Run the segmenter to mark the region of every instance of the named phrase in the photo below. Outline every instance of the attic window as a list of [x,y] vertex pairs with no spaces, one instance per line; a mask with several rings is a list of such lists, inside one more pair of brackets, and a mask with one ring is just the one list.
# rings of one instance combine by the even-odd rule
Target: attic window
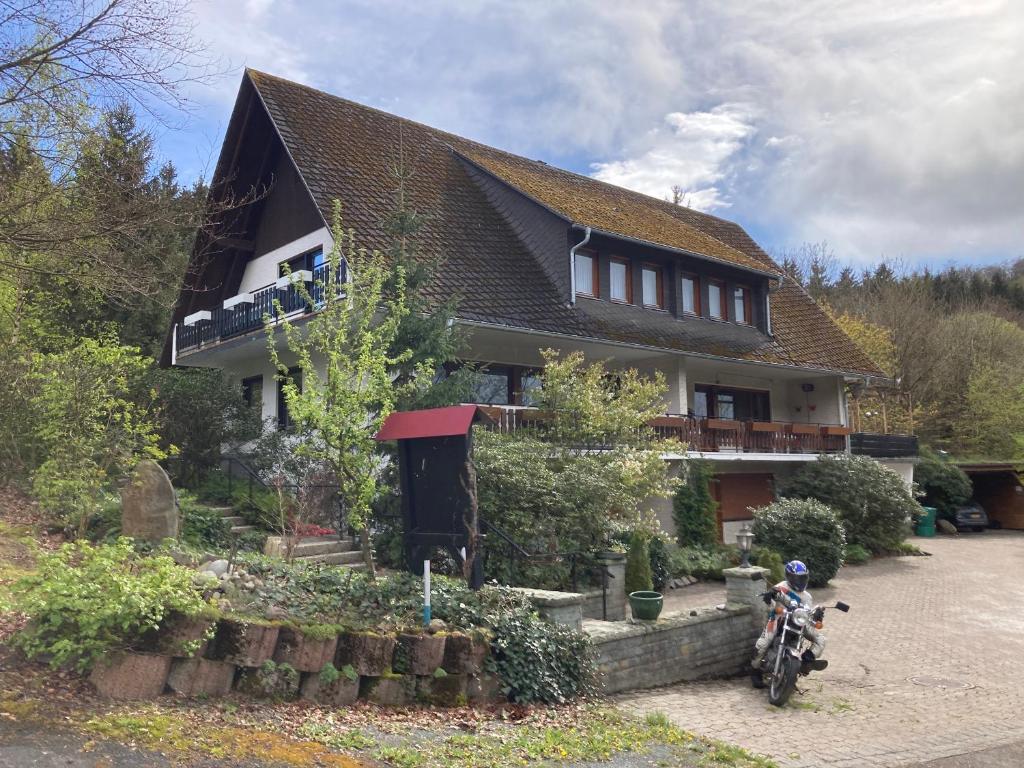
[[726,319],[726,300],[724,283],[716,280],[711,280],[708,284],[709,316],[713,319],[722,320]]
[[694,275],[687,274],[682,276],[681,281],[681,305],[683,313],[691,315],[699,315],[700,311],[699,278]]
[[658,266],[650,264],[645,264],[642,268],[642,299],[644,306],[659,309],[664,307],[663,292],[662,269]]
[[596,255],[592,252],[581,252],[576,252],[575,264],[576,293],[583,296],[597,297],[599,289]]
[[751,324],[751,292],[749,288],[742,286],[736,286],[733,291],[734,321],[741,324]]
[[620,258],[612,258],[609,265],[610,275],[610,299],[617,302],[632,303],[632,290],[630,265],[628,261]]

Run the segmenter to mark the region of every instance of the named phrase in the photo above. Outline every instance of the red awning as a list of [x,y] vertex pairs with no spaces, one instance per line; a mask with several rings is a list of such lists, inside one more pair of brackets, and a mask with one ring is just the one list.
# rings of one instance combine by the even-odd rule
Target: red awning
[[393,413],[388,417],[375,437],[379,441],[455,436],[467,434],[473,423],[492,420],[480,409],[474,405],[457,406]]

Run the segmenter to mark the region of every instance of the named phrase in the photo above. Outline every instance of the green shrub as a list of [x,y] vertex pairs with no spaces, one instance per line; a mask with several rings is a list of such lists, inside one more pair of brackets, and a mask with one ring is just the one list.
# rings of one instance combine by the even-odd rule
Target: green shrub
[[959,467],[942,459],[934,452],[926,448],[922,448],[919,461],[914,467],[914,480],[924,495],[923,504],[936,508],[939,517],[952,521],[955,517],[956,508],[966,503],[973,495],[973,486],[971,480]]
[[663,591],[668,581],[672,578],[669,551],[669,543],[663,535],[656,535],[650,541],[648,546],[651,575],[654,590]]
[[752,552],[752,556],[751,561],[758,566],[769,570],[769,574],[766,578],[773,584],[779,583],[785,578],[784,561],[781,555],[774,550],[767,547],[755,547]]
[[891,550],[909,534],[909,526],[912,516],[921,512],[920,507],[899,475],[866,456],[837,455],[822,457],[801,467],[781,489],[781,495],[805,499],[816,499],[835,510],[841,518],[845,531],[847,543],[858,544],[876,555]]
[[711,547],[707,546],[695,547],[679,547],[669,550],[670,573],[673,578],[688,576],[705,581],[709,580],[724,581],[722,570],[735,566],[739,561],[737,552],[733,549],[719,545]]
[[638,533],[634,533],[631,538],[626,564],[625,575],[625,589],[627,594],[638,591],[649,591],[653,589],[653,583],[647,537]]
[[711,495],[709,484],[713,474],[710,463],[696,459],[685,464],[686,480],[678,486],[673,499],[673,517],[676,529],[676,537],[680,546],[715,546],[718,542],[718,524],[716,516],[716,504]]
[[871,553],[858,544],[851,544],[846,547],[846,552],[844,560],[844,564],[855,565],[859,565],[864,564],[870,561],[872,557]]
[[208,507],[197,504],[194,498],[189,494],[182,492],[179,496],[179,508],[181,517],[180,538],[188,544],[200,548],[224,549],[230,545],[230,526],[220,513]]
[[216,504],[231,504],[233,493],[239,485],[240,480],[232,482],[224,471],[216,469],[207,473],[203,481],[195,491],[197,498],[204,502]]
[[195,617],[207,607],[193,581],[193,570],[178,566],[170,557],[147,557],[139,555],[128,538],[120,538],[113,544],[96,546],[80,541],[39,556],[37,572],[16,582],[13,588],[15,610],[30,617],[27,626],[12,639],[29,657],[46,655],[54,668],[70,662],[81,670],[87,669],[99,658],[118,648],[128,647],[148,631],[156,628],[171,613]]
[[763,546],[778,552],[785,561],[797,559],[803,561],[810,571],[810,585],[823,587],[835,575],[842,563],[845,552],[845,536],[842,522],[834,511],[815,499],[782,499],[754,511],[753,531],[757,541]]

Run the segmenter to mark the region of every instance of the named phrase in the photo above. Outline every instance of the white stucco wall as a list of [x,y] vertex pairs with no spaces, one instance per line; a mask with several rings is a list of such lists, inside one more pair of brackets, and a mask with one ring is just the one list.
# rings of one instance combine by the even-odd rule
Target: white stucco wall
[[240,284],[239,293],[250,292],[267,286],[275,282],[279,275],[279,264],[318,247],[323,247],[325,255],[332,249],[333,242],[329,229],[323,227],[287,244],[252,259],[247,265]]

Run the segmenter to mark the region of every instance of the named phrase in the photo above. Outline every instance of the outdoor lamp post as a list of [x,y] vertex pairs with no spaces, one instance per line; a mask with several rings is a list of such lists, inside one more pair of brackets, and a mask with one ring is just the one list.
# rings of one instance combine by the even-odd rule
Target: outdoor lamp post
[[745,524],[736,535],[737,542],[741,552],[742,557],[740,567],[745,568],[750,568],[749,557],[754,537],[749,525]]

